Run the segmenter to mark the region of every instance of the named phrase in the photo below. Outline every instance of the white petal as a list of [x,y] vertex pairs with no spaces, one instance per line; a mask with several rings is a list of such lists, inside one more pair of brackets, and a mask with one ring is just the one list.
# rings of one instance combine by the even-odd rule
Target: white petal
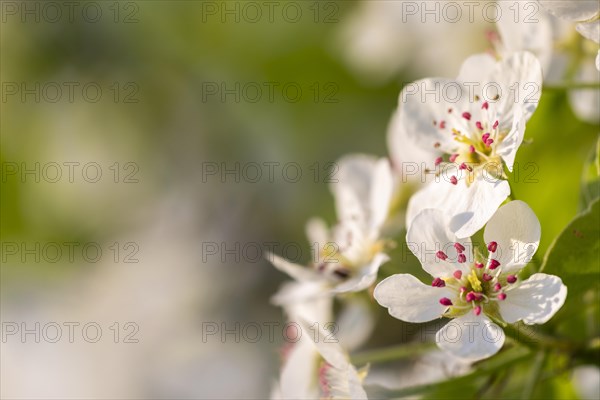
[[[405,86],[399,97],[399,104],[398,129],[406,134],[407,139],[423,150],[430,152],[431,156],[430,160],[422,160],[432,167],[436,155],[446,152],[450,153],[455,149],[457,144],[449,132],[450,127],[463,131],[467,130],[466,120],[460,117],[462,111],[468,110],[470,106],[468,94],[469,90],[454,80],[439,78],[431,78],[416,81]],[[446,121],[447,129],[440,129],[438,123],[442,120]],[[448,108],[454,108],[454,112],[448,114]],[[434,148],[435,143],[440,144],[438,149]],[[453,102],[445,101],[452,98]]]
[[[577,90],[570,90],[568,93],[570,103],[573,110],[579,119],[583,120],[592,124],[597,124],[600,117],[600,91],[596,89],[581,89]],[[582,61],[574,79],[583,82],[599,82],[598,66],[590,58]]]
[[311,321],[298,320],[300,321],[297,321],[301,328],[303,337],[309,338],[309,340],[316,348],[320,355],[324,358],[327,363],[337,368],[344,369],[350,365],[347,355],[340,345],[339,340],[328,331],[323,324],[314,325]]
[[307,238],[312,248],[319,248],[323,245],[329,241],[329,230],[326,223],[320,218],[312,218],[307,222],[305,230]]
[[442,210],[445,214],[451,217],[450,228],[459,238],[469,237],[482,228],[510,193],[510,187],[507,181],[495,179],[488,174],[481,174],[468,188],[463,181],[454,186],[442,176],[439,182],[432,182],[411,197],[407,211],[407,226],[411,226],[412,221],[419,212],[427,208],[434,208]]
[[505,292],[507,296],[504,301],[499,301],[500,313],[504,320],[509,323],[513,323],[522,320],[527,324],[541,324],[546,322],[563,306],[567,293],[567,288],[557,276],[540,273],[536,273],[521,283],[509,288]]
[[600,369],[595,365],[582,365],[584,366],[579,366],[573,369],[573,384],[581,400],[594,400],[600,398]]
[[383,253],[377,253],[368,264],[360,269],[356,275],[336,286],[331,292],[335,293],[356,292],[364,290],[373,284],[376,279],[378,271],[381,265],[389,260],[389,256]]
[[597,0],[579,0],[575,1],[571,0],[540,0],[540,2],[544,8],[557,17],[569,20],[582,21],[590,19],[596,15],[600,7]]
[[289,282],[284,284],[276,294],[271,298],[271,302],[275,305],[283,307],[290,321],[294,322],[299,319],[324,324],[332,321],[333,300],[329,293],[329,289],[326,282]]
[[538,218],[530,207],[526,203],[516,200],[508,203],[499,208],[490,220],[484,230],[484,241],[488,244],[494,240],[498,245],[497,251],[490,256],[499,261],[503,269],[503,273],[516,273],[531,260],[539,245],[541,234],[541,227]]
[[338,168],[334,177],[337,181],[330,186],[336,202],[336,209],[339,221],[354,221],[368,231],[378,231],[387,216],[392,196],[393,182],[389,162],[385,159],[378,159],[367,155],[357,154],[343,157],[336,164]]
[[369,212],[370,217],[369,226],[371,232],[378,233],[385,222],[387,218],[390,206],[394,185],[392,174],[388,159],[382,158],[377,161],[373,175],[370,193]]
[[322,326],[315,327],[311,324],[306,322],[301,322],[300,325],[303,331],[307,333],[318,352],[329,365],[325,373],[326,383],[331,391],[330,398],[335,399],[367,399],[366,394],[362,387],[360,378],[355,368],[350,364],[347,354],[341,346],[340,341]]
[[320,278],[319,274],[313,269],[290,262],[272,253],[267,253],[266,258],[279,270],[287,274],[291,277],[298,281],[310,281],[319,280]]
[[476,83],[484,83],[488,82],[490,76],[493,72],[496,66],[496,60],[490,54],[484,53],[471,56],[464,61],[461,67],[457,80],[461,82]]
[[385,279],[376,286],[374,293],[374,297],[379,304],[387,308],[390,314],[394,317],[403,321],[417,323],[430,321],[440,317],[447,307],[440,304],[439,300],[444,297],[452,298],[455,294],[451,289],[444,287],[440,288],[426,285],[413,276],[408,274],[396,274]]
[[301,338],[293,347],[288,355],[280,375],[280,394],[282,399],[311,399],[318,398],[319,394],[319,389],[315,381],[318,374],[318,352],[308,338]]
[[408,135],[407,130],[403,123],[400,108],[398,108],[391,117],[387,132],[387,143],[394,170],[401,179],[401,183],[405,183],[409,180],[413,181],[417,180],[421,180],[421,174],[425,169],[425,165],[429,164],[433,161],[439,152],[432,147],[422,148]]
[[358,373],[354,367],[351,364],[349,367],[344,369],[334,368],[327,369],[325,373],[326,384],[328,388],[328,399],[337,400],[345,400],[349,399],[356,400],[367,400],[367,395],[362,385],[361,379]]
[[352,351],[365,343],[372,333],[375,323],[374,316],[369,304],[361,299],[350,299],[344,302],[344,307],[341,311],[337,319],[337,331],[336,336],[348,351]]
[[524,138],[526,119],[523,118],[523,110],[520,108],[516,108],[513,113],[513,119],[511,128],[503,140],[498,145],[496,149],[497,153],[501,156],[510,172],[513,172],[513,167],[517,152]]
[[[450,277],[456,270],[460,270],[464,273],[469,273],[469,261],[473,262],[471,242],[470,238],[458,239],[455,234],[451,232],[448,219],[441,210],[433,209],[425,209],[414,218],[408,231],[406,239],[408,247],[420,261],[424,270],[434,277]],[[457,242],[465,247],[464,254],[467,258],[468,262],[462,263],[458,263],[458,252],[454,246]],[[436,256],[437,251],[442,251],[448,256],[448,260],[442,260]]]
[[[342,221],[332,228],[333,233],[332,242],[327,243],[327,249],[338,251],[355,266],[370,262],[371,254],[370,250],[373,243],[372,238],[368,236],[364,224],[354,220]],[[337,257],[335,256],[330,256],[324,261],[331,262]]]
[[542,85],[542,69],[539,60],[530,52],[523,51],[521,52],[513,53],[501,60],[496,66],[495,70],[490,77],[489,84],[500,88],[500,98],[494,104],[499,116],[500,127],[505,128],[514,127],[515,123],[515,110],[520,109],[519,117],[526,122],[531,116],[537,107],[541,95]]
[[581,23],[576,25],[576,29],[582,36],[595,42],[596,43],[600,43],[600,20],[594,20],[596,21]]
[[367,219],[366,211],[370,195],[373,173],[376,162],[376,158],[372,156],[352,154],[344,157],[337,161],[333,177],[335,181],[330,184],[330,188],[334,196],[337,215],[340,221],[350,220],[359,221],[363,224]]
[[495,324],[483,314],[479,316],[475,316],[473,312],[468,312],[462,316],[450,321],[436,333],[436,342],[440,348],[462,359],[471,361],[475,361],[490,357],[498,352],[501,348],[505,339],[504,333],[500,327]]
[[[551,17],[543,10],[538,10],[535,17],[536,21],[531,20],[526,23],[522,21],[517,21],[513,18],[500,18],[496,23],[502,42],[502,47],[501,56],[506,57],[511,53],[521,51],[527,51],[531,52],[537,56],[545,74],[549,69],[553,51],[553,42]],[[531,8],[530,3],[524,2],[501,2],[496,3],[502,10],[502,15],[508,15],[515,12],[515,7],[519,7],[518,12],[522,15],[527,15]]]

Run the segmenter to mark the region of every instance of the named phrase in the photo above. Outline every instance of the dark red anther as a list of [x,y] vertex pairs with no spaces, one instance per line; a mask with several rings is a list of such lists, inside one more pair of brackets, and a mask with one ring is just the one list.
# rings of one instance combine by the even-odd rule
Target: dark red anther
[[453,304],[451,300],[445,297],[439,300],[440,304],[444,305],[445,306],[452,306]]
[[432,281],[432,287],[445,287],[445,281],[438,277]]

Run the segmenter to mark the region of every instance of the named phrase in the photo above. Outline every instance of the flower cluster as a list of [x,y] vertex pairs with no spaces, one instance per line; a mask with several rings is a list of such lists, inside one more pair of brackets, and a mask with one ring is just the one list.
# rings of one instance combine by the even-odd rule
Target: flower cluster
[[[273,265],[293,278],[273,298],[273,303],[282,307],[289,319],[308,329],[316,322],[321,327],[334,320],[338,324],[335,346],[318,339],[329,332],[320,329],[318,335],[309,335],[286,349],[280,378],[273,391],[273,398],[367,398],[362,385],[367,368],[358,369],[350,363],[348,354],[365,342],[373,329],[374,322],[368,307],[375,302],[387,309],[392,317],[410,323],[422,323],[443,318],[449,320],[436,334],[435,341],[440,350],[449,357],[471,363],[493,356],[501,350],[505,341],[503,328],[520,321],[526,325],[547,323],[565,303],[567,288],[559,277],[525,269],[538,249],[542,228],[533,210],[524,201],[514,200],[509,182],[518,150],[524,141],[526,125],[540,102],[543,72],[548,66],[544,53],[526,46],[532,27],[512,30],[508,24],[499,24],[500,38],[495,39],[495,52],[475,55],[465,59],[456,79],[428,78],[406,85],[400,94],[398,107],[392,117],[388,132],[390,159],[364,155],[349,155],[338,161],[338,182],[331,185],[338,221],[330,228],[320,218],[309,221],[306,231],[309,241],[316,244],[312,262],[305,266],[294,264],[275,255],[269,255]],[[376,283],[380,266],[389,261],[394,235],[400,229],[406,229],[406,244],[432,279],[425,282],[409,273],[394,274]],[[541,2],[554,15],[578,21],[577,31],[597,42],[599,19],[598,8],[575,14],[572,2]],[[425,180],[419,182],[408,182],[401,164],[408,162],[423,164]],[[342,311],[335,318],[333,302],[339,302]],[[483,237],[482,245],[473,239],[481,230]],[[409,199],[404,206],[398,206],[400,198]],[[402,265],[389,263],[401,272]],[[442,96],[427,96],[444,91]]]

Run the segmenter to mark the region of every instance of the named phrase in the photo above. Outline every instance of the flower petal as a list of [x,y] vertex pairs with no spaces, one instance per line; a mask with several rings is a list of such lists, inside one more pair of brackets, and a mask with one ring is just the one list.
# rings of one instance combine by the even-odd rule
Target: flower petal
[[591,364],[579,366],[574,368],[572,377],[573,385],[580,399],[587,399],[591,400],[600,398],[600,369],[598,366]]
[[394,113],[390,120],[387,132],[387,143],[394,170],[402,179],[402,183],[407,182],[408,179],[419,179],[422,168],[422,164],[428,161],[434,160],[439,152],[431,146],[424,148],[418,146],[408,134],[407,129],[403,123],[401,110],[399,107]]
[[567,288],[557,276],[540,273],[536,273],[521,283],[508,288],[505,292],[507,296],[505,300],[499,302],[501,316],[507,323],[513,323],[522,320],[527,324],[541,324],[546,322],[563,306],[567,293]]
[[385,279],[376,286],[374,293],[374,297],[379,304],[387,308],[390,314],[394,317],[403,321],[417,323],[430,321],[440,317],[446,308],[439,303],[440,298],[447,297],[452,297],[456,294],[450,289],[445,287],[440,288],[426,285],[413,276],[408,274],[396,274]]
[[[430,78],[413,82],[405,86],[400,95],[399,102],[397,129],[406,134],[407,139],[422,150],[430,152],[431,158],[420,160],[432,164],[437,154],[453,152],[457,145],[448,129],[440,129],[438,122],[445,120],[447,127],[452,127],[462,131],[467,131],[468,127],[465,120],[459,116],[464,111],[469,110],[471,106],[469,102],[468,89],[454,80],[441,78]],[[449,108],[455,109],[452,113],[447,112]],[[433,146],[440,143],[437,149]]]
[[[451,277],[456,270],[460,270],[464,273],[469,273],[469,261],[473,262],[471,243],[470,238],[458,239],[454,233],[449,229],[449,221],[441,210],[433,209],[425,209],[415,217],[408,231],[406,239],[408,247],[420,261],[424,270],[434,277]],[[454,247],[455,243],[460,243],[465,249],[463,254],[467,257],[467,262],[461,263],[458,262],[458,250]],[[448,258],[445,260],[439,258],[436,253],[441,250]]]
[[277,269],[287,274],[291,277],[298,281],[310,281],[319,280],[320,278],[319,274],[313,269],[290,262],[272,253],[268,252],[266,256],[267,260],[271,262]]
[[504,138],[498,145],[496,149],[497,154],[501,156],[509,171],[512,172],[517,152],[524,138],[526,121],[523,117],[523,110],[519,108],[516,108],[513,113],[513,120],[509,131]]
[[508,203],[499,208],[488,223],[484,231],[484,240],[487,244],[493,241],[499,245],[492,257],[500,262],[503,269],[503,273],[516,273],[531,260],[538,247],[541,235],[541,227],[538,218],[530,207],[526,203],[516,200]]
[[356,275],[336,286],[331,292],[337,294],[341,293],[362,291],[370,286],[376,281],[377,273],[381,265],[389,260],[389,256],[383,253],[377,253],[367,265],[360,269]]
[[281,370],[279,386],[279,394],[282,399],[307,399],[318,398],[319,394],[318,387],[315,383],[315,378],[318,374],[317,366],[318,354],[319,354],[308,338],[301,338],[298,342],[294,344]]
[[376,161],[376,157],[359,154],[352,154],[339,159],[336,163],[337,170],[334,176],[335,181],[330,184],[330,188],[335,199],[336,212],[339,221],[357,221],[364,224],[367,219],[366,211],[368,202],[370,198],[370,189],[372,182],[373,173]]
[[308,240],[310,244],[312,249],[320,249],[324,244],[328,242],[329,238],[329,230],[326,223],[320,218],[311,218],[307,223],[305,229],[306,235]]
[[560,18],[568,20],[581,21],[590,19],[595,16],[599,9],[598,0],[579,0],[575,1],[571,0],[539,0],[540,4],[552,14]]
[[350,365],[349,367],[344,369],[334,368],[327,369],[325,373],[326,384],[328,392],[328,399],[337,400],[345,400],[349,399],[356,400],[367,400],[368,398],[362,384],[361,378],[354,366]]
[[495,105],[498,115],[499,122],[502,129],[511,129],[497,147],[497,151],[504,159],[510,171],[512,171],[513,162],[518,148],[522,142],[525,129],[524,125],[529,119],[537,107],[541,95],[542,81],[542,68],[537,58],[531,52],[519,52],[510,54],[497,64],[495,72],[491,75],[489,83],[500,89],[500,97]]
[[501,348],[505,340],[505,336],[503,330],[484,315],[475,316],[471,311],[461,316],[450,321],[436,333],[436,342],[440,348],[451,353],[453,355],[466,360],[475,361],[487,358],[497,353]]
[[328,398],[335,399],[367,399],[365,391],[362,387],[361,380],[354,366],[349,362],[347,354],[340,344],[339,340],[322,326],[315,327],[304,320],[300,325],[303,331],[309,334],[310,339],[323,359],[329,364],[324,371],[323,382],[327,387],[329,391]]
[[329,364],[337,368],[344,369],[350,365],[347,355],[341,346],[338,339],[330,332],[325,328],[324,324],[320,324],[315,327],[312,321],[308,321],[300,319],[299,318],[298,323],[303,333],[316,348],[319,353],[325,360]]
[[370,336],[373,330],[375,323],[374,315],[366,300],[360,299],[349,299],[344,302],[344,306],[339,315],[336,322],[338,329],[336,335],[340,342],[344,344],[344,348],[351,352],[361,346]]
[[378,230],[384,222],[388,212],[392,194],[393,182],[389,162],[385,159],[378,159],[372,156],[360,154],[344,156],[336,164],[338,168],[335,176],[336,182],[329,185],[335,198],[337,215],[340,222],[352,221],[367,230]]
[[446,181],[442,175],[440,182],[431,182],[413,196],[409,202],[407,213],[407,226],[411,227],[412,221],[419,212],[427,208],[434,208],[442,210],[445,214],[451,217],[450,228],[459,238],[469,237],[482,228],[510,193],[510,187],[507,181],[493,178],[487,174],[480,174],[468,188],[465,183],[461,181],[455,186]]
[[[499,18],[496,23],[502,42],[500,52],[502,57],[506,57],[511,53],[521,51],[529,51],[536,55],[539,60],[544,72],[547,73],[550,66],[553,50],[553,40],[551,16],[543,10],[539,10],[536,14],[537,22],[531,21],[527,23],[511,18]],[[531,8],[530,3],[524,2],[498,2],[497,5],[502,11],[502,15],[509,15],[509,13],[519,12],[524,16]],[[516,11],[515,7],[520,7]]]
[[[576,90],[570,90],[568,93],[570,105],[578,118],[592,124],[597,124],[600,117],[600,90],[578,89]],[[582,61],[574,79],[583,82],[599,82],[598,64],[594,65],[593,60],[586,59]],[[598,58],[595,60],[598,62]]]
[[496,65],[496,60],[490,54],[484,53],[473,55],[464,60],[456,81],[472,83],[486,83],[494,70]]
[[372,234],[378,234],[380,229],[386,221],[388,214],[391,202],[394,185],[390,164],[387,159],[381,158],[376,163],[374,168],[370,194],[369,211],[370,219],[369,229]]
[[600,20],[596,20],[591,22],[584,22],[576,25],[576,29],[582,36],[595,42],[596,43],[600,43]]
[[312,323],[317,322],[321,324],[325,324],[332,321],[332,314],[333,300],[329,293],[327,282],[286,282],[271,299],[272,304],[283,307],[290,321],[295,322],[299,319],[305,320]]

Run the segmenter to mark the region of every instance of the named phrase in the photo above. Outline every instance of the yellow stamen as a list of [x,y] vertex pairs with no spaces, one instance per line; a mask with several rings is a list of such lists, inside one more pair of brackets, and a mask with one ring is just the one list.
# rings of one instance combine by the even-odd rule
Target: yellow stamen
[[478,292],[482,291],[481,281],[479,280],[475,271],[476,270],[471,270],[471,272],[468,277],[469,282],[470,282],[473,289]]

